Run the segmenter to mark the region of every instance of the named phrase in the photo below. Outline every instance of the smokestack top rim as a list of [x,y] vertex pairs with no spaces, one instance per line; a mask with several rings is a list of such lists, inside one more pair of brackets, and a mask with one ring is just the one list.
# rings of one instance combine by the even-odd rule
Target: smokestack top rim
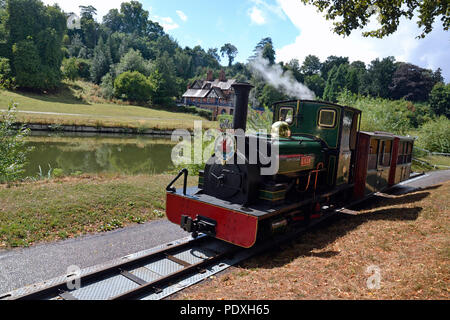
[[235,83],[231,86],[234,88],[235,87],[244,87],[249,88],[251,89],[255,87],[249,83],[245,82],[237,82],[239,83]]

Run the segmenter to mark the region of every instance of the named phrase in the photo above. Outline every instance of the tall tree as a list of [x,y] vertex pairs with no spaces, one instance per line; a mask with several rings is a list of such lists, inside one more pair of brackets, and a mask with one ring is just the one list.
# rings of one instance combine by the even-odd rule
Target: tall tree
[[110,69],[112,62],[109,39],[106,44],[101,36],[97,45],[94,50],[94,55],[91,64],[91,77],[95,84],[100,84],[102,77],[108,73]]
[[450,13],[448,1],[430,1],[406,0],[390,1],[368,0],[300,0],[306,4],[311,4],[317,7],[320,12],[326,12],[325,19],[334,21],[334,32],[340,35],[349,36],[352,31],[367,26],[373,16],[377,17],[381,27],[375,30],[363,32],[363,36],[368,36],[382,38],[397,31],[401,18],[405,18],[410,20],[417,19],[418,28],[422,28],[422,33],[418,36],[423,38],[433,30],[433,26],[437,18],[441,19],[444,30],[448,31],[450,24]]
[[372,61],[364,78],[363,83],[364,89],[363,93],[371,95],[375,97],[389,98],[390,94],[389,86],[391,85],[393,76],[396,70],[395,57],[388,57],[381,60],[378,58]]
[[429,95],[435,84],[433,77],[433,72],[408,63],[400,63],[400,64],[394,73],[392,78],[392,82],[389,88],[391,92],[390,96],[394,99],[401,99],[403,98],[410,101],[428,101]]
[[8,0],[7,4],[6,13],[5,29],[7,33],[7,45],[11,59],[13,72],[16,78],[16,82],[19,87],[33,88],[43,90],[56,88],[60,83],[62,77],[60,68],[63,57],[62,47],[64,35],[67,31],[65,15],[58,6],[44,6],[42,2],[37,0]]
[[322,64],[317,56],[313,55],[308,55],[305,59],[302,65],[301,69],[302,73],[308,76],[312,76],[312,75],[320,73],[321,68]]
[[324,79],[328,79],[329,75],[329,71],[334,67],[338,68],[340,65],[345,64],[349,64],[349,58],[347,57],[329,56],[326,60],[326,61],[322,63],[321,68],[321,74]]
[[346,87],[347,83],[347,79],[348,65],[342,63],[339,67],[335,66],[331,69],[324,92],[323,99],[327,101],[333,102],[337,102],[337,98],[339,93]]
[[233,45],[229,43],[223,45],[220,50],[222,57],[225,57],[225,54],[228,58],[229,63],[228,66],[231,67],[232,65],[234,60],[238,53],[238,49]]
[[98,35],[98,31],[99,25],[94,18],[97,14],[97,9],[90,5],[88,6],[80,6],[81,16],[80,23],[81,21],[81,30],[83,41],[86,47],[93,50],[97,43]]

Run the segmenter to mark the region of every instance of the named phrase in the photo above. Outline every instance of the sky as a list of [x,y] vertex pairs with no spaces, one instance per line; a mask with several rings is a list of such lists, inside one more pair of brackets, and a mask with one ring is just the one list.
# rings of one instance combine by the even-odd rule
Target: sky
[[[177,0],[140,0],[145,10],[149,11],[151,20],[159,22],[169,34],[183,47],[200,45],[206,50],[210,48],[219,48],[226,43],[231,43],[238,48],[239,53],[235,61],[244,62],[251,56],[256,45],[262,39],[268,37],[272,38],[276,52],[277,61],[288,62],[292,59],[297,59],[302,63],[305,57],[310,54],[316,55],[324,62],[329,55],[350,57],[350,61],[362,60],[368,64],[376,58],[395,57],[397,61],[409,62],[434,71],[440,66],[446,82],[450,82],[450,33],[443,31],[441,22],[438,18],[433,31],[424,39],[416,39],[421,30],[417,27],[416,20],[401,20],[400,27],[396,33],[383,39],[366,38],[361,35],[362,30],[356,30],[348,37],[337,36],[331,31],[332,23],[327,20],[311,6],[305,6],[298,0],[232,0],[222,1],[200,0],[183,1]],[[121,0],[96,1],[90,0],[43,0],[47,4],[58,3],[64,11],[79,13],[79,5],[92,5],[98,9],[98,22],[111,8],[120,8]],[[226,57],[221,60],[223,65],[227,64]]]

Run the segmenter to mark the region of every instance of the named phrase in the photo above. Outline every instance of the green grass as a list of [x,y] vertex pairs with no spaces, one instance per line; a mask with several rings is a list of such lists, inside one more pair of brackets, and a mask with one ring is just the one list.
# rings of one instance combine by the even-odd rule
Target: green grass
[[[79,177],[70,177],[30,183],[23,183],[10,187],[0,184],[0,248],[21,247],[28,246],[36,243],[76,237],[84,234],[108,231],[124,227],[131,224],[141,223],[165,217],[165,189],[172,179],[174,175],[162,175],[152,176],[148,175],[130,176],[85,176]],[[195,179],[190,179],[191,185],[195,184]]]
[[57,113],[62,115],[34,114],[20,112],[17,116],[18,120],[27,123],[70,125],[80,125],[118,127],[141,129],[151,129],[170,130],[182,128],[191,129],[194,125],[194,121],[198,120],[203,121],[204,128],[212,128],[217,127],[217,123],[206,120],[196,115],[172,112],[129,105],[112,103],[91,94],[93,85],[81,82],[68,84],[56,93],[41,94],[25,92],[0,91],[0,109],[7,109],[8,104],[12,101],[18,104],[18,111],[44,112]]

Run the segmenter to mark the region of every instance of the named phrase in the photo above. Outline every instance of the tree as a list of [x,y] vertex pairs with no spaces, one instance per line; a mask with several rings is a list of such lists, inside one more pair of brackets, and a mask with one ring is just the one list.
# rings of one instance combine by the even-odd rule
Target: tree
[[154,63],[153,68],[152,74],[150,76],[150,81],[154,84],[155,90],[155,94],[152,102],[159,104],[167,104],[171,103],[173,97],[175,97],[178,93],[178,88],[177,83],[176,72],[174,63],[172,59],[166,51],[162,56],[157,58]]
[[429,95],[435,84],[433,77],[433,72],[408,63],[400,63],[393,75],[391,84],[389,88],[391,92],[390,96],[394,99],[403,99],[411,101],[428,101]]
[[254,54],[253,56],[249,58],[249,60],[253,60],[259,56],[263,58],[268,60],[270,65],[276,64],[275,63],[275,51],[273,47],[273,42],[271,38],[267,37],[268,38],[263,38],[256,46],[254,50],[253,49]]
[[63,58],[62,43],[64,35],[66,32],[66,17],[58,6],[44,6],[41,1],[33,0],[9,0],[7,4],[6,14],[5,29],[7,33],[7,46],[11,60],[12,71],[16,79],[16,82],[19,87],[39,89],[43,90],[56,88],[60,85],[61,75],[60,67]]
[[317,56],[313,55],[308,55],[305,59],[302,65],[301,70],[302,73],[308,76],[311,76],[315,74],[319,74],[322,67],[322,64]]
[[325,101],[336,102],[339,94],[342,90],[346,88],[347,81],[347,77],[348,65],[343,64],[338,67],[334,66],[329,73],[329,77],[325,89],[323,98]]
[[109,72],[112,61],[110,49],[109,42],[105,44],[101,37],[98,43],[94,50],[94,55],[92,60],[91,69],[91,77],[95,84],[99,84],[103,76]]
[[285,95],[278,90],[272,86],[268,84],[266,84],[263,89],[261,95],[259,99],[259,101],[262,105],[267,107],[270,108],[275,102],[285,100],[287,99],[286,95]]
[[116,96],[120,98],[124,98],[131,101],[143,102],[147,102],[152,96],[154,92],[154,87],[150,80],[146,77],[140,73],[136,71],[131,72],[127,71],[118,76],[114,82],[114,91]]
[[223,45],[220,50],[222,58],[223,57],[225,57],[225,54],[228,58],[229,62],[228,66],[231,67],[236,56],[237,56],[238,52],[237,48],[233,45],[229,43],[228,43],[224,45]]
[[326,82],[319,74],[312,74],[314,75],[304,77],[306,78],[304,82],[307,87],[315,93],[316,97],[323,97],[324,91],[325,90]]
[[216,62],[220,62],[221,58],[218,52],[218,48],[210,48],[209,50],[208,48],[207,54],[209,55],[216,60],[218,61]]
[[396,70],[395,59],[394,57],[388,57],[381,60],[378,58],[372,61],[365,76],[363,80],[364,94],[369,94],[375,97],[389,98],[390,93],[389,86],[391,85],[393,76]]
[[321,69],[321,74],[324,79],[328,79],[329,75],[329,72],[335,65],[337,69],[341,64],[349,64],[349,58],[347,57],[329,56],[323,64],[322,62]]
[[449,4],[448,1],[424,1],[410,0],[388,1],[366,0],[302,0],[303,3],[316,6],[320,12],[326,12],[325,19],[334,21],[334,32],[340,35],[349,36],[352,31],[367,26],[374,15],[382,27],[373,31],[363,32],[364,36],[382,38],[397,31],[401,18],[406,18],[410,20],[418,16],[417,24],[422,31],[419,37],[423,38],[432,31],[436,18],[441,17],[444,30],[448,31],[450,24]]
[[136,71],[148,77],[151,73],[151,65],[150,61],[145,60],[140,52],[133,49],[130,49],[127,54],[123,56],[120,62],[114,69],[114,76],[118,76],[123,73],[129,71]]
[[126,2],[121,4],[121,13],[123,16],[122,23],[123,21],[123,32],[128,33],[135,33],[139,35],[144,35],[147,30],[147,24],[149,15],[148,11],[144,10],[141,3],[137,1]]
[[84,45],[90,49],[94,49],[97,43],[99,25],[94,19],[97,13],[97,9],[90,5],[88,6],[79,6],[81,13],[81,20],[80,18],[81,26],[81,31]]
[[445,85],[444,83],[439,83],[434,86],[431,92],[430,97],[430,106],[436,115],[440,116],[443,115],[450,119],[450,84]]

